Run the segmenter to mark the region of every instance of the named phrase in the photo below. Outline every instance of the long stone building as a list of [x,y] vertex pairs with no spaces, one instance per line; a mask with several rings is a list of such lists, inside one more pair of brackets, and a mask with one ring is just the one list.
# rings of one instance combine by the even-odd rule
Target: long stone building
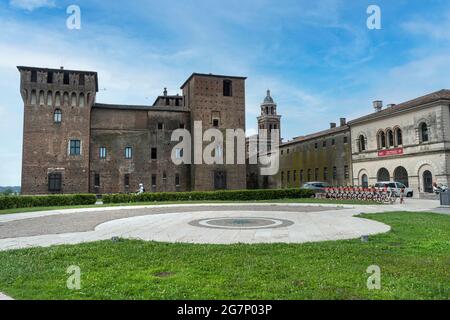
[[[230,189],[283,188],[301,187],[305,182],[322,181],[336,186],[349,185],[368,186],[380,181],[397,181],[415,189],[415,196],[424,197],[431,193],[433,183],[450,185],[450,90],[443,90],[396,105],[391,104],[384,108],[381,101],[373,102],[374,112],[349,122],[342,117],[339,124],[331,123],[328,129],[283,142],[280,138],[279,172],[272,176],[260,176],[260,165],[240,164],[189,164],[175,165],[172,159],[174,148],[178,143],[171,141],[172,131],[183,128],[193,133],[195,121],[202,123],[202,132],[214,128],[225,134],[226,129],[245,129],[245,77],[226,76],[209,74],[192,74],[181,87],[182,95],[169,95],[166,88],[151,106],[121,105],[97,103],[98,77],[97,72],[27,67],[18,67],[21,77],[21,93],[24,103],[24,119],[22,189],[23,194],[76,193],[134,193],[142,182],[150,192],[182,191]],[[269,90],[260,106],[261,113],[257,120],[259,132],[264,131],[281,130],[283,119]],[[222,143],[218,151],[226,158],[226,144]],[[176,150],[179,157],[186,150]],[[211,143],[202,140],[203,148]],[[195,158],[191,149],[189,156]],[[267,150],[271,153],[270,143]]]
[[384,107],[382,101],[373,101],[373,113],[348,122],[342,117],[339,126],[332,122],[329,129],[297,138],[280,145],[280,171],[277,177],[272,178],[273,184],[280,188],[300,187],[306,182],[316,181],[325,182],[335,186],[372,186],[381,181],[397,181],[413,189],[415,197],[428,198],[433,192],[433,183],[450,186],[450,90],[442,90],[399,104],[390,104]]
[[450,90],[441,90],[397,105],[391,104],[384,108],[382,100],[373,102],[374,112],[350,122],[352,141],[352,159],[354,184],[363,186],[372,185],[379,181],[398,181],[414,189],[416,196],[424,197],[433,192],[433,183],[450,185]]
[[151,192],[229,189],[246,189],[246,165],[207,165],[195,164],[175,165],[171,158],[172,150],[177,143],[171,141],[172,132],[182,127],[190,131],[195,121],[202,121],[203,131],[213,128],[223,131],[229,128],[245,130],[245,78],[207,74],[192,74],[181,87],[182,96],[168,95],[166,89],[152,106],[97,104],[98,78],[97,72],[27,67],[18,67],[21,77],[21,93],[24,104],[23,160],[22,167],[22,194],[75,193],[120,193],[135,192],[141,182]]

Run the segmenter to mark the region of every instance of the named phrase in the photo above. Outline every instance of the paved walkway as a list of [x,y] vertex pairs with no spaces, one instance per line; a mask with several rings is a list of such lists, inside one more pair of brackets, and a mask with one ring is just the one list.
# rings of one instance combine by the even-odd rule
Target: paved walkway
[[388,232],[391,227],[374,221],[353,217],[361,213],[374,213],[382,211],[415,211],[450,210],[450,209],[437,209],[439,205],[436,201],[410,199],[405,205],[379,206],[374,205],[360,206],[349,206],[298,204],[248,204],[228,204],[176,205],[77,209],[19,214],[0,216],[0,251],[40,246],[44,247],[53,245],[82,243],[110,239],[114,237],[170,242],[229,244],[234,243],[297,243],[358,238],[362,236]]
[[5,295],[0,292],[0,301],[6,301],[13,300],[13,299]]

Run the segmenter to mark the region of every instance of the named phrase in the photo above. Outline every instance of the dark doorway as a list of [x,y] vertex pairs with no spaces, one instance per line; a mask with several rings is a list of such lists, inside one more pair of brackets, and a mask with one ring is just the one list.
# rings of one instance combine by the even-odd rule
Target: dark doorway
[[423,174],[423,182],[424,192],[427,193],[433,193],[433,177],[431,172],[429,171],[425,171]]
[[227,188],[227,181],[226,172],[222,171],[215,171],[214,174],[214,186],[215,190],[226,190]]
[[394,178],[395,182],[398,182],[403,184],[407,187],[409,187],[409,181],[408,174],[407,170],[403,167],[399,167],[395,169],[394,174]]

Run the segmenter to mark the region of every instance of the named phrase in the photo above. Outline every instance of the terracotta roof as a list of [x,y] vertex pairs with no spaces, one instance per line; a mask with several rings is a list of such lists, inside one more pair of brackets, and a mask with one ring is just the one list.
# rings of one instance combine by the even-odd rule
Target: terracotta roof
[[321,137],[339,133],[345,131],[349,130],[349,125],[344,125],[346,126],[342,126],[334,128],[330,128],[330,129],[318,132],[308,135],[295,138],[292,140],[281,144],[281,146],[285,146],[298,143],[303,142]]
[[350,125],[357,123],[374,119],[387,116],[410,109],[416,107],[438,101],[443,100],[450,100],[450,90],[443,89],[443,90],[438,91],[421,97],[386,108],[381,111],[370,114],[356,119],[349,122]]

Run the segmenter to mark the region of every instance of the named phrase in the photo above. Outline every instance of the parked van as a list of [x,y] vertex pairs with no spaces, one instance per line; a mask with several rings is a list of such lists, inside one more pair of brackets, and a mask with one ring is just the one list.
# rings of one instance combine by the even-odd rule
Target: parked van
[[379,182],[375,184],[376,189],[377,188],[381,188],[382,189],[386,188],[394,192],[396,196],[400,197],[401,195],[402,189],[403,191],[405,196],[408,197],[413,197],[414,193],[413,189],[407,187],[403,184],[398,182]]

